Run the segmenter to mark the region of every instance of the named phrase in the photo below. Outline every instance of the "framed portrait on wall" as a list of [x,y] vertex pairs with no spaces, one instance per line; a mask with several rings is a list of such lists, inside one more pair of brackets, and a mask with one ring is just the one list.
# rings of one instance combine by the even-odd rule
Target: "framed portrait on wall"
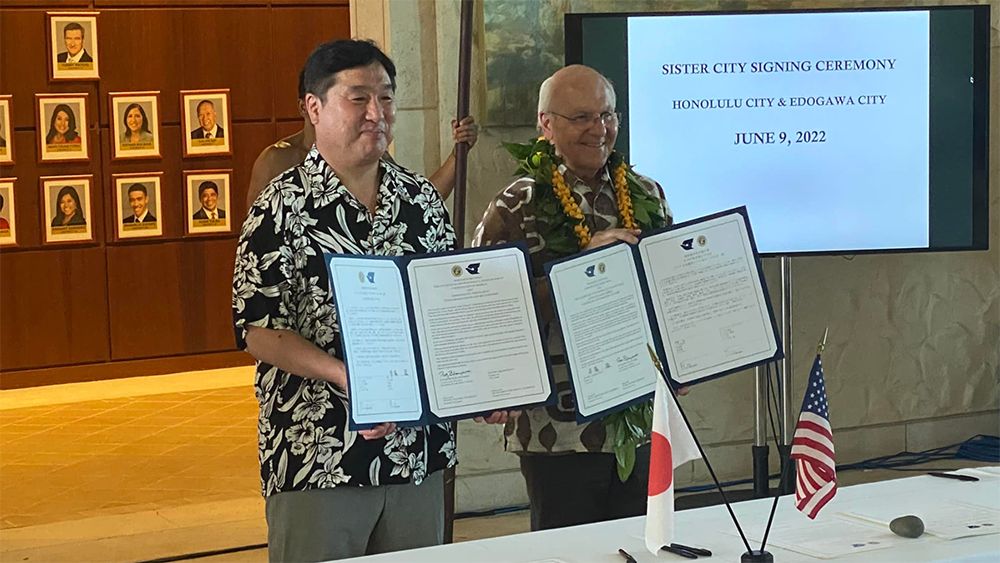
[[48,12],[48,44],[50,79],[54,81],[63,80],[99,80],[97,17],[100,12]]
[[182,112],[182,132],[185,157],[227,155],[232,154],[231,139],[232,132],[229,99],[229,89],[218,89],[214,90],[185,90],[180,92]]
[[82,93],[74,94],[36,94],[37,110],[37,127],[39,143],[39,160],[44,162],[87,161],[90,155],[88,137],[87,104],[88,94]]
[[44,243],[79,242],[89,242],[94,240],[92,225],[91,205],[92,195],[91,189],[92,175],[78,175],[74,176],[49,176],[40,178],[44,228]]
[[15,199],[14,185],[17,178],[0,178],[0,246],[12,246],[17,244],[16,232],[15,203]]
[[13,147],[13,128],[11,124],[11,105],[12,95],[0,95],[0,164],[10,164],[14,162]]
[[186,226],[188,235],[227,233],[231,231],[231,219],[228,215],[231,187],[231,170],[199,170],[197,171],[184,171]]
[[161,171],[152,173],[140,173],[116,174],[112,176],[112,182],[114,197],[112,201],[116,201],[115,209],[116,239],[122,239],[156,237],[162,235],[161,192]]
[[112,156],[113,160],[137,158],[160,158],[158,99],[158,92],[152,92],[122,92],[109,94],[112,135]]

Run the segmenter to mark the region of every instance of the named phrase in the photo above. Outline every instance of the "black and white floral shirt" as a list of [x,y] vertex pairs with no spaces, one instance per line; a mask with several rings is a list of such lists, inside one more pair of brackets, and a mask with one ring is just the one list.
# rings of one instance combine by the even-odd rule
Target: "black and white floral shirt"
[[[339,330],[323,253],[398,255],[451,250],[455,244],[455,235],[440,195],[429,181],[387,161],[380,162],[381,183],[378,189],[378,208],[373,215],[345,188],[314,146],[302,164],[275,178],[258,197],[243,226],[237,252],[233,285],[233,312],[237,343],[244,349],[248,326],[292,330],[336,358],[343,358]],[[421,482],[427,474],[456,464],[454,430],[450,424],[400,429],[380,440],[366,440],[347,428],[347,398],[343,390],[327,382],[300,377],[258,361],[254,390],[259,403],[258,440],[263,495],[343,485],[364,486]]]

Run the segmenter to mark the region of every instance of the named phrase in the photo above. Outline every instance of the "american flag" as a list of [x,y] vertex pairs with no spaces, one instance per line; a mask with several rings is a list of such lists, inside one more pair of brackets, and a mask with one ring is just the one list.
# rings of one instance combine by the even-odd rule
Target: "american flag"
[[834,497],[837,488],[836,479],[836,464],[821,357],[818,353],[811,371],[800,414],[793,437],[791,454],[791,458],[795,460],[797,476],[796,487],[796,508],[813,520],[820,510]]

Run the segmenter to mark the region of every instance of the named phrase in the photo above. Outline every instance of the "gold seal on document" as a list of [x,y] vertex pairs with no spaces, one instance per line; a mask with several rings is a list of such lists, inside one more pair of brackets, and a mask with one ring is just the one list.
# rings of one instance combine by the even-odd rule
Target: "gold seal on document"
[[702,247],[704,247],[707,243],[707,237],[704,235],[699,235],[696,240],[697,244]]
[[453,277],[460,277],[462,274],[462,270],[461,266],[457,265],[453,265],[451,269],[451,274],[452,272]]

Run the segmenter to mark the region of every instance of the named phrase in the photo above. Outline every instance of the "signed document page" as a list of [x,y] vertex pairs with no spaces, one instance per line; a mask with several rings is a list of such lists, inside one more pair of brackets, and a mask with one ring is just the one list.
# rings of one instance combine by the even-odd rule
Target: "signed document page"
[[403,283],[399,269],[392,261],[334,256],[328,256],[329,268],[342,334],[349,389],[351,416],[357,425],[370,425],[385,422],[403,423],[419,420],[423,414],[416,364]]
[[407,270],[430,411],[437,417],[445,418],[544,402],[550,397],[551,384],[532,295],[531,284],[524,251],[511,247],[416,259],[408,263]]
[[647,316],[632,249],[625,244],[619,244],[555,264],[549,269],[549,278],[566,349],[566,356],[581,417],[586,418],[629,402],[654,391],[657,373],[647,350],[653,341],[652,332]]
[[739,213],[730,213],[641,239],[638,246],[671,377],[681,385],[774,357],[778,348],[767,302],[745,219]]

